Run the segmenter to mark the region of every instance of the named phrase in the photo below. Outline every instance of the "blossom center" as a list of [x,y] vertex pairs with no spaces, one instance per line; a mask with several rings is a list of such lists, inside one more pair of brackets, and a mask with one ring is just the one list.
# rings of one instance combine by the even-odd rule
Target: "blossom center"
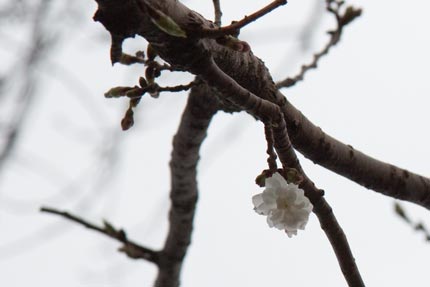
[[288,209],[289,207],[289,205],[288,201],[284,198],[277,198],[276,202],[277,204],[277,209]]

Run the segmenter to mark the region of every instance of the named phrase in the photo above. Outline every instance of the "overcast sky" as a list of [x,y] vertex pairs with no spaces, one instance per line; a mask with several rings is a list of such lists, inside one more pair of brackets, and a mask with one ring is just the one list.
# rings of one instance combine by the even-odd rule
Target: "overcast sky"
[[[135,85],[143,70],[140,66],[111,66],[109,58],[109,36],[102,26],[91,19],[96,8],[95,1],[82,1],[75,9],[80,14],[78,23],[68,24],[61,31],[59,44],[48,51],[46,61],[34,71],[40,81],[38,98],[29,115],[25,131],[11,161],[0,178],[0,286],[125,287],[152,286],[156,269],[149,263],[130,260],[116,251],[119,246],[116,242],[66,221],[37,211],[42,204],[72,211],[98,223],[105,219],[125,229],[131,239],[153,248],[161,248],[166,233],[169,183],[168,164],[173,136],[186,100],[186,93],[162,94],[159,99],[145,98],[136,110],[136,124],[130,131],[122,132],[119,123],[126,109],[126,100],[104,99],[103,93],[113,86]],[[341,42],[320,62],[317,70],[308,73],[304,82],[283,92],[308,118],[329,134],[372,156],[429,177],[430,141],[429,124],[430,88],[428,79],[430,63],[429,3],[422,1],[365,1],[347,2],[363,8],[363,15],[344,30]],[[192,245],[185,261],[182,287],[248,286],[346,286],[332,249],[313,214],[306,229],[293,238],[267,226],[264,218],[253,211],[251,196],[262,191],[253,181],[266,165],[264,131],[262,125],[246,114],[217,114],[202,149],[198,176],[200,193]],[[430,246],[420,233],[415,232],[394,214],[392,199],[373,192],[301,158],[305,170],[318,187],[322,188],[348,238],[366,286],[427,286]],[[314,0],[304,1],[291,0],[288,4],[245,28],[240,37],[249,43],[253,52],[266,63],[276,81],[295,74],[301,64],[310,62],[312,53],[321,49],[327,40],[325,32],[334,26],[334,22]],[[13,39],[0,44],[0,58],[9,65],[20,56],[16,52],[26,46],[25,28],[10,23],[10,28],[2,26],[1,33]],[[265,6],[269,1],[222,1],[225,24]],[[182,1],[209,19],[213,17],[212,1]],[[404,204],[412,218],[430,223],[428,211],[411,204]],[[162,76],[162,84],[186,83],[193,77],[176,73]],[[130,53],[146,47],[145,39],[137,38],[125,42],[125,50]],[[304,29],[310,21],[316,28]],[[113,167],[111,173],[104,172],[109,165]],[[304,31],[311,33],[304,38]]]

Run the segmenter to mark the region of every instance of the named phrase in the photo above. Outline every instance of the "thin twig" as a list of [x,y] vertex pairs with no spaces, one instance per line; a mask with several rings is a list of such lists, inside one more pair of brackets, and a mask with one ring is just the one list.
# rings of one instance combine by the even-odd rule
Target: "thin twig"
[[[145,90],[153,97],[157,98],[161,92],[170,92],[174,93],[177,92],[186,91],[192,88],[198,82],[194,81],[193,81],[185,85],[168,86],[162,87],[155,83],[149,85],[145,88],[142,89]],[[142,95],[135,97],[128,97],[131,99],[142,98],[143,94]]]
[[175,92],[186,91],[193,87],[196,83],[197,82],[193,81],[185,85],[180,85],[172,86],[160,87],[160,85],[157,89],[157,91],[162,92]]
[[109,223],[105,221],[104,223],[104,227],[100,227],[93,224],[77,216],[70,214],[69,212],[57,210],[57,209],[46,207],[42,207],[39,211],[58,215],[65,218],[82,225],[89,229],[93,230],[106,235],[123,243],[124,244],[119,250],[124,253],[131,258],[136,259],[143,259],[158,265],[159,263],[159,252],[150,249],[137,244],[127,239],[126,233],[121,229],[117,230]]
[[275,172],[277,169],[277,164],[276,162],[277,156],[274,150],[274,146],[273,131],[270,125],[271,124],[265,124],[264,127],[265,131],[265,135],[267,144],[267,148],[266,152],[269,156],[267,160],[269,168],[269,170]]
[[8,124],[6,135],[4,136],[5,141],[0,151],[0,172],[3,169],[7,161],[10,157],[22,134],[27,117],[32,107],[33,101],[37,93],[38,83],[35,71],[37,66],[44,60],[44,53],[47,49],[48,45],[51,49],[54,44],[53,41],[48,44],[48,40],[43,30],[46,18],[46,14],[48,14],[50,10],[51,0],[42,0],[36,8],[34,16],[34,22],[31,30],[31,46],[23,57],[22,70],[22,75],[19,76],[19,80],[11,78],[10,80],[22,83],[19,93],[15,96],[17,99],[17,105],[12,114]]
[[160,86],[156,83],[149,84],[145,83],[146,85],[140,86],[142,87],[136,86],[132,87],[122,86],[112,88],[104,94],[106,98],[115,98],[126,97],[130,99],[138,99],[143,98],[144,94],[149,93],[153,96],[158,97],[160,92],[179,92],[188,90],[197,84],[196,80],[185,85],[167,86]]
[[342,228],[336,218],[331,207],[327,202],[324,197],[321,196],[315,200],[310,199],[314,206],[313,212],[317,215],[321,227],[324,231],[334,251],[340,267],[349,287],[364,287],[365,285],[362,279],[350,247],[346,236]]
[[422,232],[424,234],[426,241],[430,241],[430,230],[425,226],[423,222],[419,221],[417,222],[413,222],[413,220],[407,214],[405,209],[399,202],[395,202],[394,205],[394,209],[397,215],[403,220],[412,228],[416,231]]
[[[278,89],[286,87],[290,87],[303,80],[305,75],[309,70],[317,68],[317,64],[322,57],[328,54],[332,47],[334,47],[339,41],[341,37],[342,33],[344,27],[351,22],[356,18],[361,15],[361,9],[357,9],[351,6],[347,7],[346,11],[341,15],[340,12],[340,8],[343,4],[343,2],[338,2],[331,0],[326,0],[326,10],[330,13],[335,17],[337,26],[335,30],[328,32],[330,36],[328,41],[321,51],[318,52],[313,55],[313,60],[308,64],[302,65],[299,73],[293,77],[289,77],[277,83],[276,85]],[[332,7],[333,3],[335,3],[337,7]]]
[[214,9],[215,17],[214,22],[219,28],[221,25],[221,21],[222,13],[220,5],[220,0],[213,0]]
[[280,6],[287,4],[287,0],[277,0],[248,16],[245,16],[241,21],[234,22],[230,25],[224,27],[214,28],[198,28],[200,29],[192,32],[198,36],[204,38],[216,38],[227,35],[232,35],[236,34],[241,28],[255,21],[260,18],[269,13]]
[[324,231],[332,246],[345,279],[350,287],[363,287],[365,286],[360,274],[346,236],[338,222],[330,206],[323,197],[324,192],[316,188],[313,182],[308,178],[300,164],[299,160],[293,148],[287,132],[286,124],[283,119],[279,124],[273,127],[275,148],[284,169],[293,168],[299,172],[303,179],[300,185],[304,190],[306,195],[310,200],[314,206],[313,211],[317,216],[320,222],[321,227]]

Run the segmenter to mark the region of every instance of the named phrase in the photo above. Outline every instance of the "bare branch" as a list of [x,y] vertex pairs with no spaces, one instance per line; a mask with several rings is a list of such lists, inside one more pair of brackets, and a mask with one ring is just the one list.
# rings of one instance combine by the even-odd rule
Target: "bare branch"
[[274,10],[280,6],[287,4],[287,0],[277,0],[248,16],[245,16],[241,21],[234,22],[230,25],[224,27],[214,28],[203,28],[193,31],[198,37],[207,38],[216,38],[227,35],[233,35],[237,34],[240,29],[249,24],[253,22]]
[[420,221],[418,221],[414,223],[412,219],[407,214],[405,209],[399,202],[395,202],[394,205],[394,209],[397,215],[404,221],[412,228],[415,230],[424,234],[426,241],[430,241],[430,230],[426,227],[424,223]]
[[365,285],[361,276],[350,247],[346,236],[343,230],[339,224],[334,214],[332,209],[323,196],[323,191],[316,188],[314,184],[307,176],[303,170],[295,153],[291,146],[287,133],[284,134],[280,132],[277,135],[281,137],[274,141],[277,143],[276,149],[282,162],[288,167],[297,169],[304,179],[300,185],[304,190],[306,195],[310,200],[314,206],[313,211],[317,216],[320,222],[321,227],[324,231],[336,255],[340,267],[349,287],[364,287]]
[[155,91],[158,92],[175,92],[186,91],[192,88],[196,83],[197,82],[193,81],[185,85],[181,85],[171,86],[161,87],[159,86],[155,88]]
[[272,127],[268,124],[264,124],[265,135],[267,144],[267,148],[266,152],[269,156],[267,160],[270,172],[271,171],[276,171],[277,169],[277,164],[276,162],[277,156],[274,150],[274,143],[273,132]]
[[175,92],[186,91],[192,88],[196,84],[195,80],[185,85],[169,86],[162,87],[155,83],[149,84],[145,83],[145,85],[141,85],[141,87],[136,86],[132,87],[122,86],[112,88],[103,95],[107,98],[115,98],[126,97],[130,99],[139,99],[143,97],[145,93],[149,93],[152,95],[157,95],[154,97],[158,97],[159,93],[164,92]]
[[391,197],[415,203],[424,207],[430,210],[430,179],[406,170],[373,158],[355,149],[350,145],[345,144],[330,136],[323,132],[321,128],[317,127],[289,102],[285,99],[281,105],[287,124],[291,140],[295,148],[305,156],[314,162],[367,188]]
[[220,4],[220,0],[213,0],[214,10],[215,15],[214,22],[216,26],[220,27],[221,25],[222,12],[221,9]]
[[42,207],[39,211],[57,215],[82,225],[89,229],[93,230],[106,235],[123,243],[124,244],[119,250],[124,253],[131,258],[136,259],[143,259],[158,265],[159,263],[159,252],[150,249],[137,244],[132,241],[128,240],[125,232],[121,229],[117,230],[111,224],[104,220],[104,227],[100,227],[93,224],[81,218],[67,212],[47,207]]
[[[335,17],[337,26],[335,30],[327,32],[330,36],[328,41],[322,50],[318,52],[313,55],[313,60],[308,64],[302,65],[299,73],[293,77],[289,77],[284,80],[277,83],[276,85],[278,88],[289,87],[294,86],[298,82],[302,81],[305,75],[309,70],[317,68],[317,64],[321,58],[329,53],[330,49],[336,45],[339,41],[341,37],[342,33],[344,27],[351,22],[356,18],[361,15],[361,9],[357,9],[351,6],[347,7],[345,12],[341,15],[340,8],[344,2],[339,2],[331,0],[327,0],[326,9]],[[335,8],[331,5],[334,3],[343,3],[341,4],[337,4]]]
[[31,108],[33,100],[36,94],[37,86],[36,75],[35,77],[34,69],[42,60],[44,51],[48,48],[46,36],[43,31],[44,21],[52,0],[43,0],[36,6],[34,18],[31,34],[31,43],[32,43],[23,59],[22,66],[22,74],[19,78],[19,81],[22,85],[19,94],[16,96],[17,100],[17,105],[9,121],[5,138],[6,138],[4,145],[0,151],[0,171],[10,156],[16,144],[23,129],[28,113]]
[[198,195],[196,175],[197,173],[196,169],[199,158],[199,151],[202,143],[206,136],[207,129],[213,116],[217,110],[216,100],[209,96],[206,85],[198,85],[192,88],[187,105],[183,113],[180,125],[174,138],[172,155],[170,164],[171,174],[171,205],[169,215],[169,231],[163,248],[159,268],[159,272],[156,281],[155,286],[162,287],[178,286],[180,273],[184,258],[191,240],[195,207]]
[[307,176],[302,168],[290,141],[285,126],[281,126],[274,127],[275,143],[275,147],[280,159],[283,164],[285,170],[289,168],[295,168],[301,175],[303,180],[300,185],[304,190],[306,195],[310,200],[314,206],[313,211],[317,216],[320,222],[321,227],[326,234],[336,255],[340,267],[347,282],[350,287],[363,287],[365,286],[357,266],[346,236],[338,222],[330,206],[323,197],[324,192],[316,188],[314,184]]

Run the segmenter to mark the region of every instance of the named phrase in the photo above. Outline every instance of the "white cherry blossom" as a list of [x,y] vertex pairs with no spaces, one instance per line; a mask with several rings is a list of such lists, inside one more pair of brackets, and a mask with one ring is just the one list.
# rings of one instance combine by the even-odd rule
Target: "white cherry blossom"
[[304,230],[309,218],[309,215],[313,207],[308,198],[304,195],[304,191],[295,184],[287,182],[281,174],[275,172],[270,178],[266,178],[265,183],[265,190],[261,193],[253,196],[252,200],[254,205],[254,210],[261,215],[267,216],[267,222],[269,226],[285,231],[289,238],[297,234],[298,229]]

